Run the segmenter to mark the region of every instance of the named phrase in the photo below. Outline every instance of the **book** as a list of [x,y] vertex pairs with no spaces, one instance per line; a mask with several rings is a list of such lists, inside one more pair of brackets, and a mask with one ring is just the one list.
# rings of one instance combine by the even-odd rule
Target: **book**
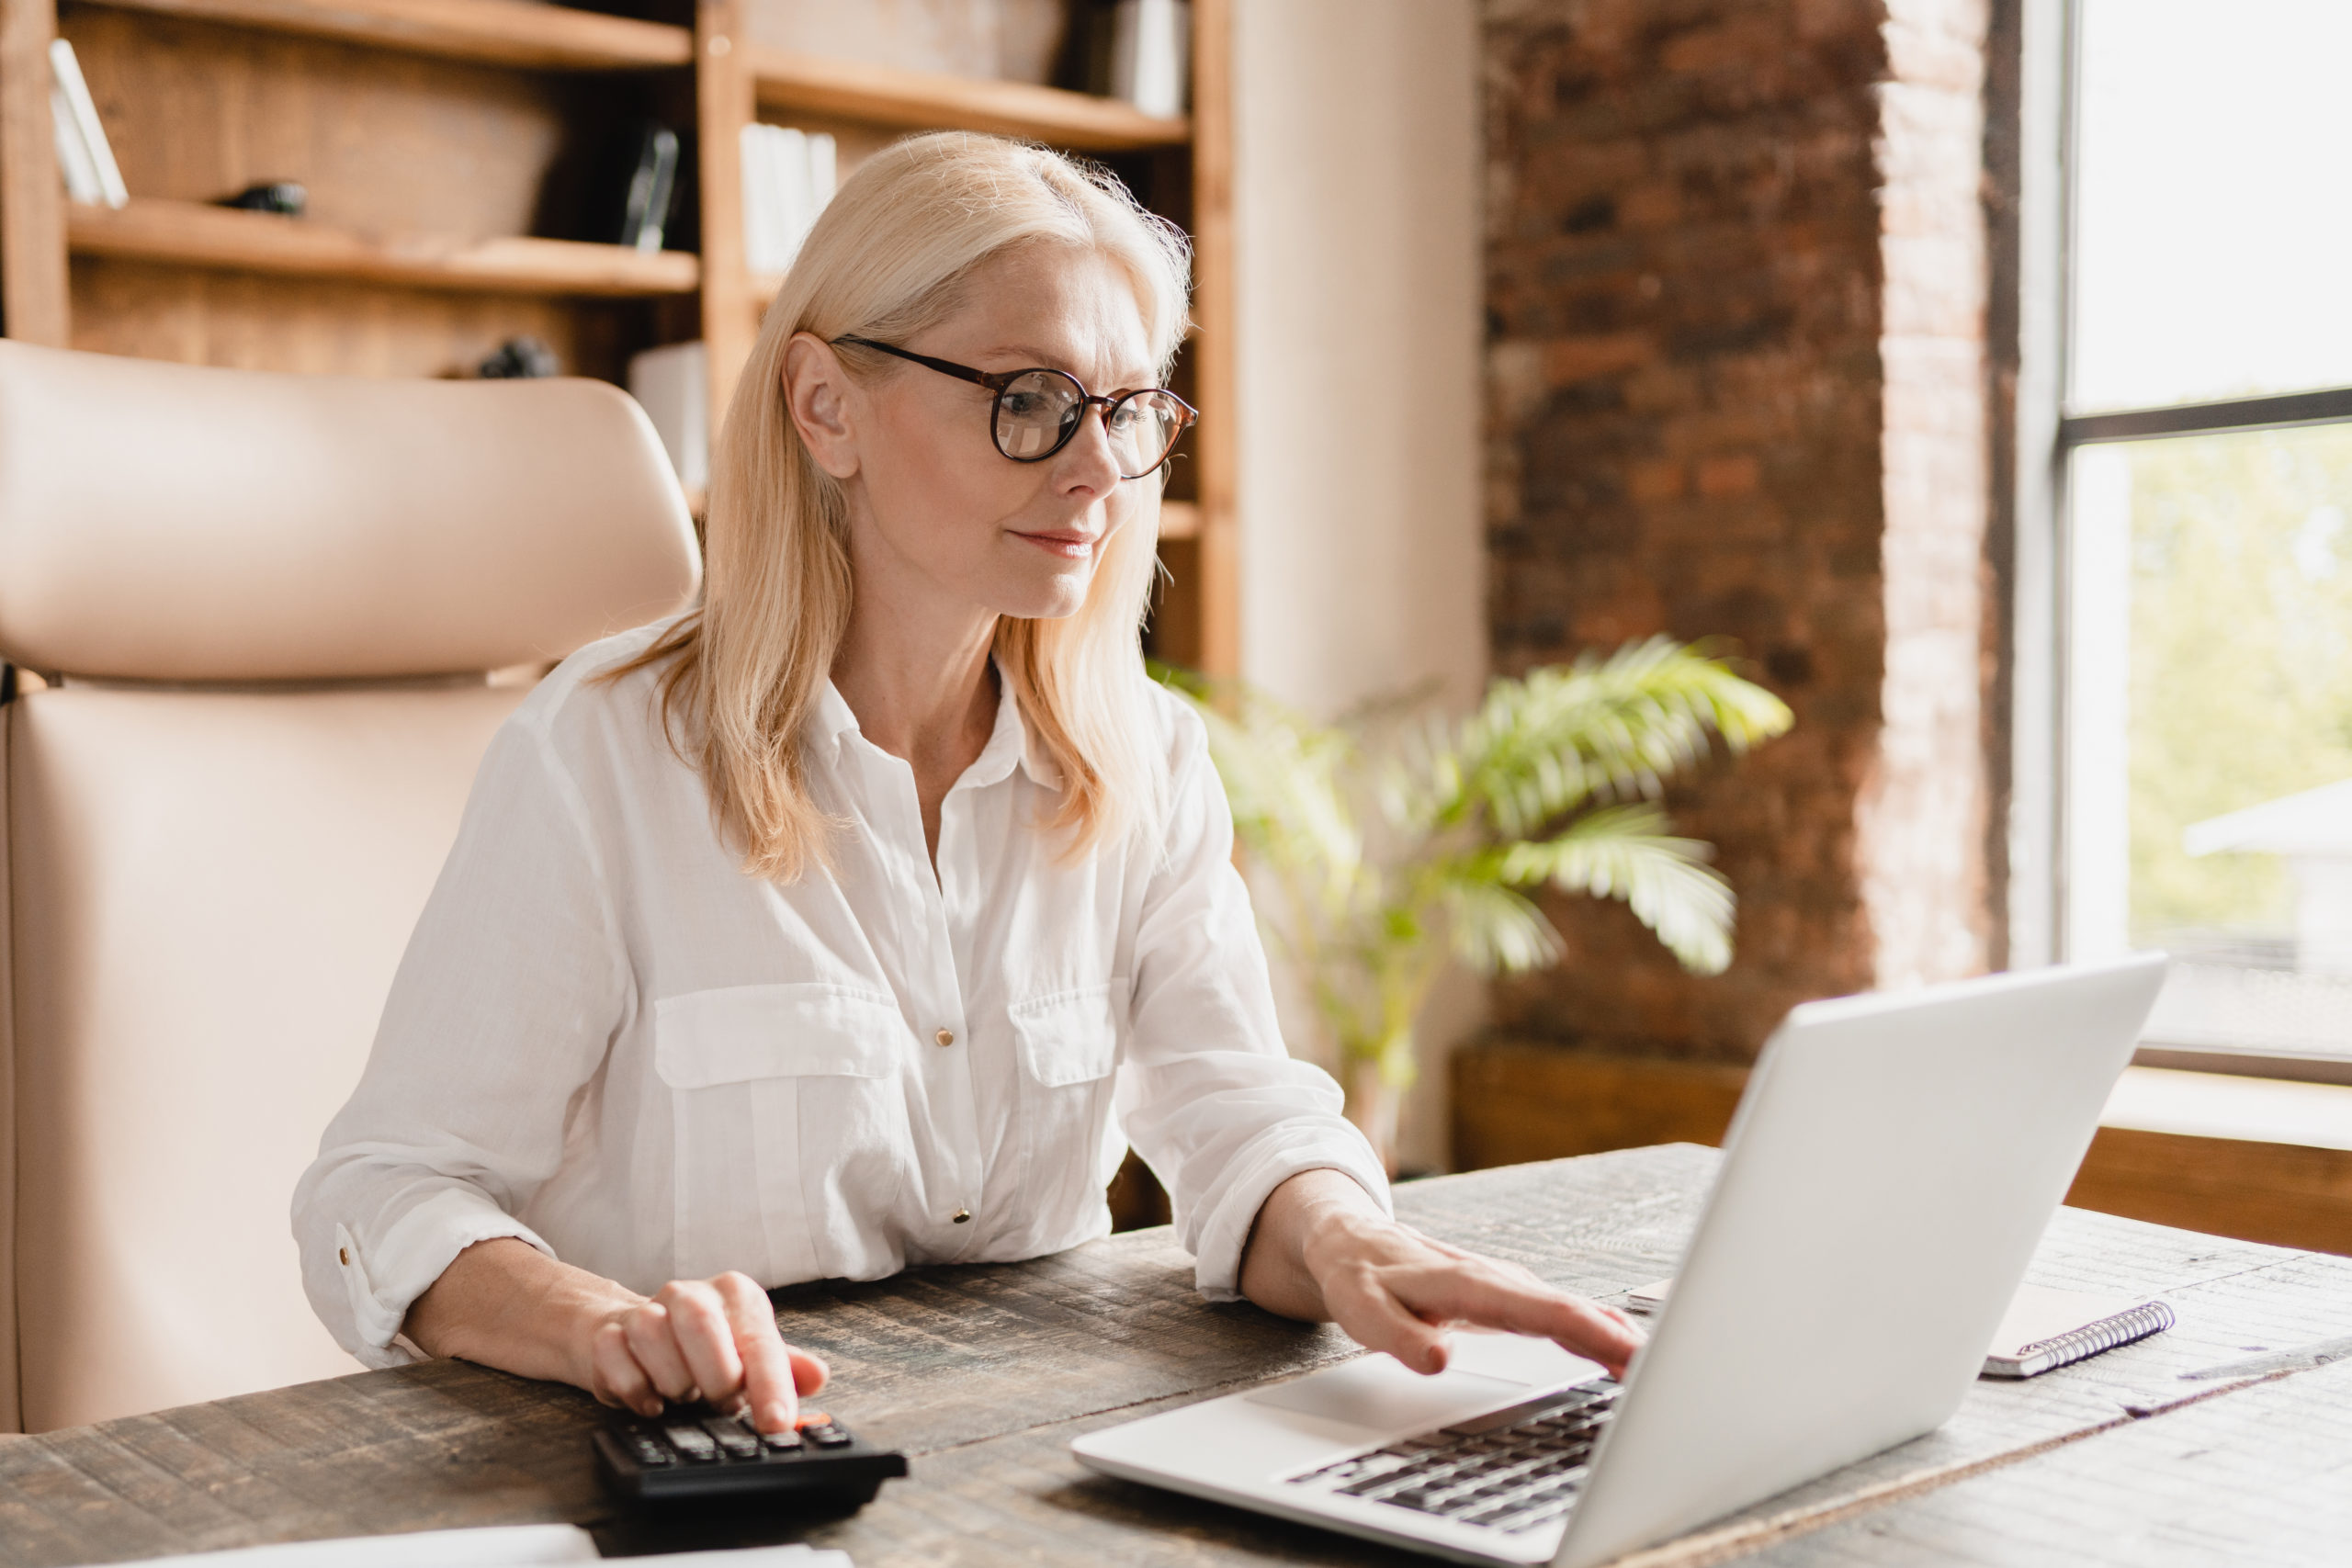
[[740,131],[740,148],[744,265],[753,275],[781,270],[774,265],[782,214],[775,208],[780,197],[774,169],[774,145],[763,126],[756,122],[744,125]]
[[[2164,1301],[2107,1296],[2021,1284],[2004,1316],[1980,1371],[1981,1376],[2013,1379],[2029,1378],[2159,1333],[2174,1325],[2175,1314]],[[1673,1281],[1668,1278],[1625,1292],[1625,1306],[1637,1313],[1655,1313],[1666,1303]]]
[[741,148],[747,270],[756,275],[778,275],[787,270],[818,215],[834,194],[838,150],[831,135],[755,122],[742,127]]
[[70,40],[53,38],[49,48],[51,79],[51,107],[61,170],[71,200],[87,205],[103,204],[118,209],[127,205],[130,197]]
[[1190,36],[1190,6],[1184,0],[1118,0],[1112,24],[1108,85],[1111,96],[1122,98],[1145,114],[1172,118],[1184,113]]
[[791,127],[763,126],[773,145],[772,176],[777,185],[774,209],[780,224],[774,241],[775,262],[761,271],[778,273],[786,272],[797,253],[799,243],[814,217],[807,134]]

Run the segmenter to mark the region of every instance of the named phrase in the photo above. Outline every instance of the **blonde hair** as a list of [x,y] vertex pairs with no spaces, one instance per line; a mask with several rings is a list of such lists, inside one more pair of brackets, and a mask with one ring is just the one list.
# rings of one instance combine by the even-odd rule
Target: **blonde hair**
[[[734,393],[713,455],[706,536],[707,570],[703,604],[614,674],[670,660],[661,683],[664,728],[705,781],[717,826],[741,849],[748,874],[790,881],[825,855],[832,821],[809,796],[800,743],[848,625],[853,593],[845,499],[838,482],[815,463],[792,423],[781,378],[786,345],[797,333],[902,342],[956,310],[972,271],[1010,247],[1045,243],[1106,254],[1130,275],[1153,357],[1163,378],[1188,326],[1189,249],[1182,233],[1141,207],[1114,175],[1032,143],[945,131],[902,140],[862,163],[821,213],[771,305]],[[1157,562],[1159,482],[1148,479],[1145,503],[1103,546],[1083,606],[1068,619],[1001,619],[993,656],[1032,735],[1062,774],[1061,802],[1044,827],[1069,832],[1069,852],[1120,838],[1154,807],[1164,788],[1138,641]]]

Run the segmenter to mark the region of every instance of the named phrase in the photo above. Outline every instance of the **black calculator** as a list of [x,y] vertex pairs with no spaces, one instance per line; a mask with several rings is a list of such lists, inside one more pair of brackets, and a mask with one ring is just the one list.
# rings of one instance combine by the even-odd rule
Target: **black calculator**
[[905,1456],[866,1443],[821,1413],[804,1413],[796,1430],[763,1435],[744,1417],[713,1412],[705,1407],[673,1405],[662,1416],[648,1418],[624,1410],[613,1413],[593,1439],[600,1468],[608,1484],[623,1497],[645,1503],[710,1499],[763,1500],[844,1512],[872,1500],[883,1481],[909,1473]]

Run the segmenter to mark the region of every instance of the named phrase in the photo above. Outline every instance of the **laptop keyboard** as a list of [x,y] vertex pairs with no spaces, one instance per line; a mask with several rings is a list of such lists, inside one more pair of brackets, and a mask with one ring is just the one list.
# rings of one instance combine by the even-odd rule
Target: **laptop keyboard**
[[1623,1391],[1613,1380],[1602,1378],[1430,1433],[1405,1438],[1291,1478],[1290,1483],[1332,1495],[1353,1496],[1466,1523],[1516,1533],[1556,1520],[1571,1509],[1588,1474],[1591,1452]]

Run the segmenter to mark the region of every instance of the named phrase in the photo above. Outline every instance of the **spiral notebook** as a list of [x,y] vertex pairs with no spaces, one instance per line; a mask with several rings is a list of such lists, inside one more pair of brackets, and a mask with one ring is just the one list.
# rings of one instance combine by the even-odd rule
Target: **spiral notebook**
[[1980,1375],[2007,1378],[2025,1378],[2083,1359],[2168,1329],[2175,1321],[2171,1307],[2162,1301],[2112,1297],[2027,1285],[2022,1285],[2004,1317]]
[[[2162,1301],[2113,1297],[2024,1284],[2020,1286],[1996,1335],[1979,1375],[2000,1378],[2029,1378],[2169,1329],[2176,1319],[2170,1306]],[[1626,1293],[1626,1305],[1636,1312],[1652,1313],[1664,1303],[1672,1282],[1669,1279],[1637,1288]]]

